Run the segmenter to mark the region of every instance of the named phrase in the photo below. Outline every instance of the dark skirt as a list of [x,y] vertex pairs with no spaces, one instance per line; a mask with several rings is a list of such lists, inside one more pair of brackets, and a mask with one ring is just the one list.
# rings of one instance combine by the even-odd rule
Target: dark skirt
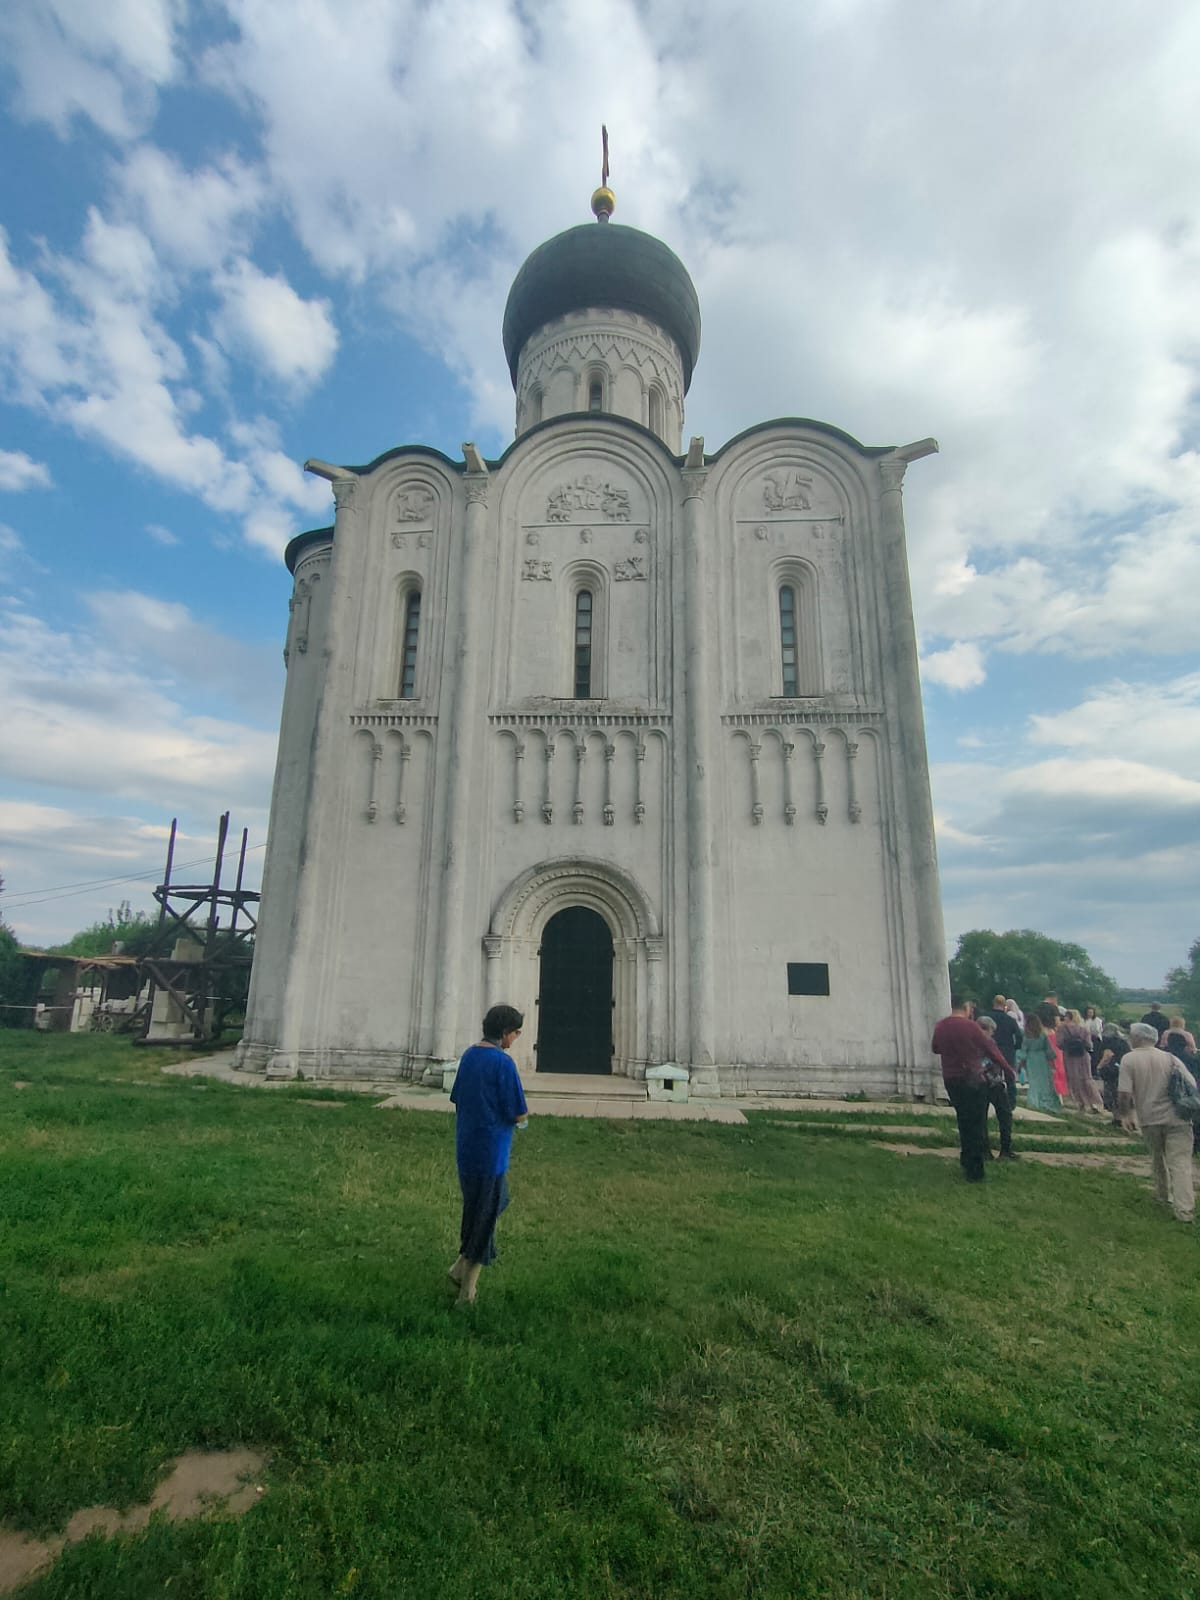
[[494,1233],[497,1220],[510,1201],[506,1175],[487,1176],[459,1173],[459,1179],[463,1202],[460,1241],[460,1253],[468,1262],[489,1265],[497,1258]]

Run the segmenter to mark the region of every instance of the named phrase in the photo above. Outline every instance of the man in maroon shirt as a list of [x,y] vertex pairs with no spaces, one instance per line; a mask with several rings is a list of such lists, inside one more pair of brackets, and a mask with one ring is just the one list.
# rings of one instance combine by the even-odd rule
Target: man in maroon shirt
[[988,1058],[1009,1075],[1014,1071],[991,1038],[967,1014],[967,1001],[951,996],[952,1014],[936,1023],[931,1048],[941,1059],[943,1079],[948,1097],[955,1110],[960,1141],[960,1162],[967,1182],[981,1182],[985,1176],[989,1091],[983,1075],[984,1057]]

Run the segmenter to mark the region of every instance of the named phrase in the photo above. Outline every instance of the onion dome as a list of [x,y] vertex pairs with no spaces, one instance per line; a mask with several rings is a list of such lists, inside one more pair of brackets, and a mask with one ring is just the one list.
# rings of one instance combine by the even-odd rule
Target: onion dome
[[612,191],[597,190],[597,222],[569,228],[535,249],[521,267],[510,290],[503,321],[503,345],[515,386],[520,353],[527,340],[548,322],[572,312],[606,308],[619,309],[646,317],[664,330],[680,349],[686,393],[700,348],[701,323],[698,296],[687,270],[667,245],[645,232],[608,222],[607,198]]

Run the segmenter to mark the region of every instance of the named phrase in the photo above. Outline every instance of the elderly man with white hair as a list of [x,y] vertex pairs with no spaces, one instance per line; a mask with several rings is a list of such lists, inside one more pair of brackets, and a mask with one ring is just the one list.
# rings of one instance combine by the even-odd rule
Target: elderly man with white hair
[[1187,1084],[1195,1091],[1195,1079],[1178,1058],[1158,1047],[1157,1032],[1153,1024],[1135,1023],[1128,1029],[1132,1047],[1121,1060],[1118,1079],[1118,1107],[1125,1127],[1132,1133],[1139,1125],[1150,1151],[1156,1198],[1161,1205],[1170,1207],[1178,1221],[1191,1224],[1194,1217],[1194,1190],[1192,1160],[1192,1132],[1190,1123],[1178,1115],[1168,1089],[1172,1068],[1178,1068]]

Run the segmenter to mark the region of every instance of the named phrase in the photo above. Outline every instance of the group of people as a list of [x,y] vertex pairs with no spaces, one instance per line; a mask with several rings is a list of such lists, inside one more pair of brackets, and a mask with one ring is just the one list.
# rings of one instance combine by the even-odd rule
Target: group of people
[[968,1000],[952,997],[952,1014],[936,1024],[931,1047],[941,1060],[944,1086],[957,1116],[963,1174],[969,1182],[982,1182],[991,1152],[988,1134],[989,1108],[996,1109],[1000,1140],[1000,1159],[1013,1160],[1012,1127],[1019,1077],[1025,1081],[1028,1108],[1053,1112],[1068,1102],[1080,1111],[1102,1115],[1107,1109],[1113,1121],[1132,1133],[1140,1130],[1150,1150],[1156,1198],[1182,1222],[1190,1223],[1194,1217],[1193,1147],[1200,1148],[1200,1125],[1179,1110],[1178,1086],[1196,1096],[1200,1055],[1182,1016],[1167,1016],[1157,1003],[1125,1033],[1115,1022],[1103,1020],[1090,1005],[1084,1012],[1061,1007],[1052,993],[1026,1016],[1014,1000],[998,994],[986,1012]]
[[[1080,1111],[1109,1114],[1131,1133],[1140,1130],[1151,1153],[1156,1199],[1185,1224],[1194,1219],[1193,1144],[1195,1124],[1181,1114],[1171,1087],[1176,1072],[1193,1097],[1198,1095],[1196,1042],[1181,1016],[1167,1017],[1156,1004],[1127,1034],[1089,1007],[1082,1013],[1061,1007],[1052,993],[1027,1016],[1013,999],[997,994],[989,1011],[952,996],[952,1011],[935,1026],[931,1049],[940,1057],[944,1086],[957,1118],[962,1170],[968,1182],[981,1182],[991,1153],[988,1135],[989,1109],[996,1110],[1000,1139],[999,1160],[1017,1161],[1012,1139],[1019,1075],[1025,1082],[1029,1108],[1057,1111],[1067,1099]],[[456,1155],[462,1202],[459,1256],[448,1271],[463,1306],[475,1301],[481,1268],[496,1259],[495,1226],[508,1201],[507,1172],[514,1130],[527,1125],[528,1111],[519,1075],[509,1050],[522,1031],[523,1014],[509,1005],[497,1005],[483,1019],[482,1038],[462,1055],[451,1094],[456,1112]]]

